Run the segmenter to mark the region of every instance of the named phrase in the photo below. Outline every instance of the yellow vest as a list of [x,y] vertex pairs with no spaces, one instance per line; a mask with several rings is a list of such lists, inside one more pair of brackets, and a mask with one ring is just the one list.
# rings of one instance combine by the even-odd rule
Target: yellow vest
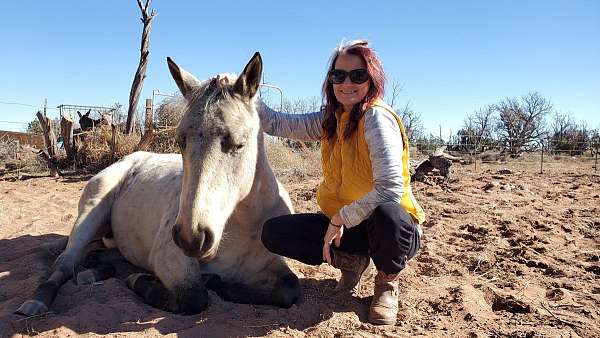
[[[322,211],[330,218],[334,215],[343,207],[361,198],[374,188],[373,173],[367,144],[364,134],[365,117],[363,116],[359,122],[358,127],[351,137],[345,141],[343,136],[349,117],[349,113],[336,112],[337,124],[336,135],[331,139],[322,139],[321,144],[321,153],[324,178],[317,191],[317,201]],[[373,105],[381,108],[392,115],[396,120],[400,128],[403,144],[401,156],[403,168],[402,172],[404,190],[400,204],[415,221],[420,224],[425,221],[425,213],[414,198],[410,184],[409,159],[409,145],[405,130],[400,118],[390,107],[381,100],[377,100]]]

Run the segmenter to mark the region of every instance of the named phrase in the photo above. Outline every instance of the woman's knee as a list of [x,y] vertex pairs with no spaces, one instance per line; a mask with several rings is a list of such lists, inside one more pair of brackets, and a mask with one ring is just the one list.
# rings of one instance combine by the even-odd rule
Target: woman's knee
[[277,217],[269,219],[263,225],[261,236],[261,240],[263,244],[269,251],[273,252],[277,251],[277,244],[281,242],[279,237],[281,236],[277,232],[278,227],[277,226]]
[[415,236],[418,236],[418,229],[416,224],[408,213],[399,205],[384,204],[377,207],[374,211],[371,217],[368,228],[369,240],[371,248],[380,248],[389,253],[394,252],[401,253],[405,255],[410,255],[409,253],[414,250]]
[[402,206],[396,203],[386,203],[380,205],[375,208],[371,216],[370,224],[373,229],[379,231],[382,235],[387,237],[397,233],[404,237],[411,238],[417,229],[417,225],[412,218],[402,207]]

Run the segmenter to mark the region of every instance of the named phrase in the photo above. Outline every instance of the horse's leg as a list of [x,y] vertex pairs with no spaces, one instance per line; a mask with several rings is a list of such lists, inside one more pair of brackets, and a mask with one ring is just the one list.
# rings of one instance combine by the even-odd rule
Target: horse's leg
[[173,255],[164,255],[162,260],[163,264],[155,268],[156,275],[145,273],[138,273],[130,275],[127,279],[127,284],[136,294],[142,298],[144,302],[156,308],[166,311],[191,315],[202,312],[208,305],[208,294],[203,281],[198,262],[192,258],[186,257],[181,253]]
[[297,276],[291,272],[287,266],[281,266],[277,269],[271,269],[271,271],[262,271],[269,277],[262,283],[247,284],[239,282],[231,282],[223,281],[218,275],[213,275],[206,283],[206,287],[214,291],[225,300],[243,304],[272,305],[284,308],[288,308],[297,302],[300,296],[300,286]]
[[86,246],[92,240],[94,236],[102,227],[108,219],[108,215],[109,207],[103,206],[101,202],[92,206],[89,205],[80,213],[65,250],[57,259],[54,264],[52,273],[47,281],[38,286],[32,299],[25,301],[16,311],[16,313],[28,316],[38,315],[47,312],[49,308],[56,296],[60,287],[73,276],[75,268],[78,265]]
[[47,281],[38,286],[32,299],[25,301],[15,312],[28,316],[38,315],[47,312],[62,285],[73,276],[75,268],[79,263],[86,247],[94,237],[108,231],[110,211],[114,197],[114,189],[119,183],[122,177],[131,166],[125,162],[120,162],[106,169],[91,179],[85,188],[79,203],[79,211],[77,219],[69,237],[65,250],[55,261],[51,274]]
[[127,276],[135,272],[139,272],[140,269],[137,269],[125,259],[117,248],[105,248],[91,251],[87,254],[82,264],[87,269],[77,274],[77,284],[90,284],[108,279],[114,277],[117,273],[118,270],[122,276],[124,274]]

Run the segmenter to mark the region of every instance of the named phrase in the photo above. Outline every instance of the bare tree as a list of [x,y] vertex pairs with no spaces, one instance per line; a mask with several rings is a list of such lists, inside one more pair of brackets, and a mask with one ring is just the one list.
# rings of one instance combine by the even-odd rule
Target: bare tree
[[310,97],[302,98],[293,99],[295,100],[284,99],[283,102],[282,112],[293,114],[302,114],[315,112],[321,110],[321,100],[315,96]]
[[391,94],[386,95],[386,101],[391,107],[395,107],[396,101],[403,89],[403,86],[396,80],[394,80],[391,84],[392,87]]
[[404,126],[409,142],[413,142],[423,136],[424,129],[422,123],[420,115],[411,108],[410,102],[406,103],[402,109],[397,106],[399,97],[403,89],[403,85],[399,81],[395,80],[391,82],[391,91],[388,90],[385,99],[386,101],[400,117]]
[[401,109],[394,108],[401,119],[405,129],[409,142],[413,142],[418,139],[422,137],[424,129],[422,123],[420,114],[416,112],[410,107],[410,103],[408,103]]
[[146,0],[145,5],[142,5],[142,0],[136,0],[142,14],[141,20],[143,24],[143,28],[140,52],[140,61],[137,70],[135,74],[130,93],[126,127],[125,133],[131,133],[133,130],[133,122],[134,120],[140,93],[143,87],[143,83],[146,76],[146,71],[149,53],[149,40],[152,20],[156,16],[156,12],[153,9],[149,15],[148,10],[151,0]]
[[574,127],[575,123],[570,115],[565,113],[560,113],[557,111],[552,117],[550,125],[550,129],[551,137],[559,140],[564,138],[568,130]]
[[463,126],[457,133],[462,149],[474,153],[479,153],[484,151],[485,146],[493,146],[495,142],[493,138],[494,125],[495,121],[495,105],[489,105],[475,111],[464,119]]
[[569,114],[563,114],[556,112],[553,116],[550,127],[549,143],[548,145],[554,153],[565,153],[569,155],[580,155],[590,148],[590,142],[593,133],[588,127],[586,122],[584,121],[577,123],[574,120]]
[[531,146],[535,141],[539,141],[545,130],[545,119],[546,115],[552,112],[553,107],[549,100],[543,97],[538,92],[532,92],[522,96],[520,101],[516,98],[508,98],[496,105],[495,108],[499,115],[499,121],[496,129],[499,135],[500,139],[508,149],[511,154],[519,154],[529,146]]
[[[315,112],[321,110],[321,102],[320,98],[315,96],[310,96],[312,97],[299,98],[292,100],[286,99],[284,98],[282,106],[282,112],[290,114],[303,114]],[[283,142],[288,146],[295,149],[302,149],[315,148],[319,146],[319,141],[298,141],[290,139],[284,139]]]

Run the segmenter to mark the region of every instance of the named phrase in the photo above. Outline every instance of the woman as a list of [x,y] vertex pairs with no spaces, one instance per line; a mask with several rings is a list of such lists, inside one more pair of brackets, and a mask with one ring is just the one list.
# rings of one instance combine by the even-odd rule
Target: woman
[[260,106],[261,128],[268,134],[302,140],[320,140],[324,179],[318,188],[317,201],[323,213],[285,215],[268,220],[264,225],[262,239],[265,247],[274,253],[314,265],[326,262],[341,270],[342,275],[335,290],[348,292],[355,289],[371,258],[378,271],[375,280],[374,294],[369,313],[369,322],[376,324],[395,325],[398,308],[398,278],[407,261],[415,255],[420,245],[421,230],[419,224],[425,220],[424,212],[413,197],[410,185],[408,141],[401,120],[392,109],[383,102],[385,75],[380,61],[366,40],[357,40],[345,44],[334,50],[323,86],[324,105],[322,111],[309,114],[295,115],[276,112],[264,105]]

